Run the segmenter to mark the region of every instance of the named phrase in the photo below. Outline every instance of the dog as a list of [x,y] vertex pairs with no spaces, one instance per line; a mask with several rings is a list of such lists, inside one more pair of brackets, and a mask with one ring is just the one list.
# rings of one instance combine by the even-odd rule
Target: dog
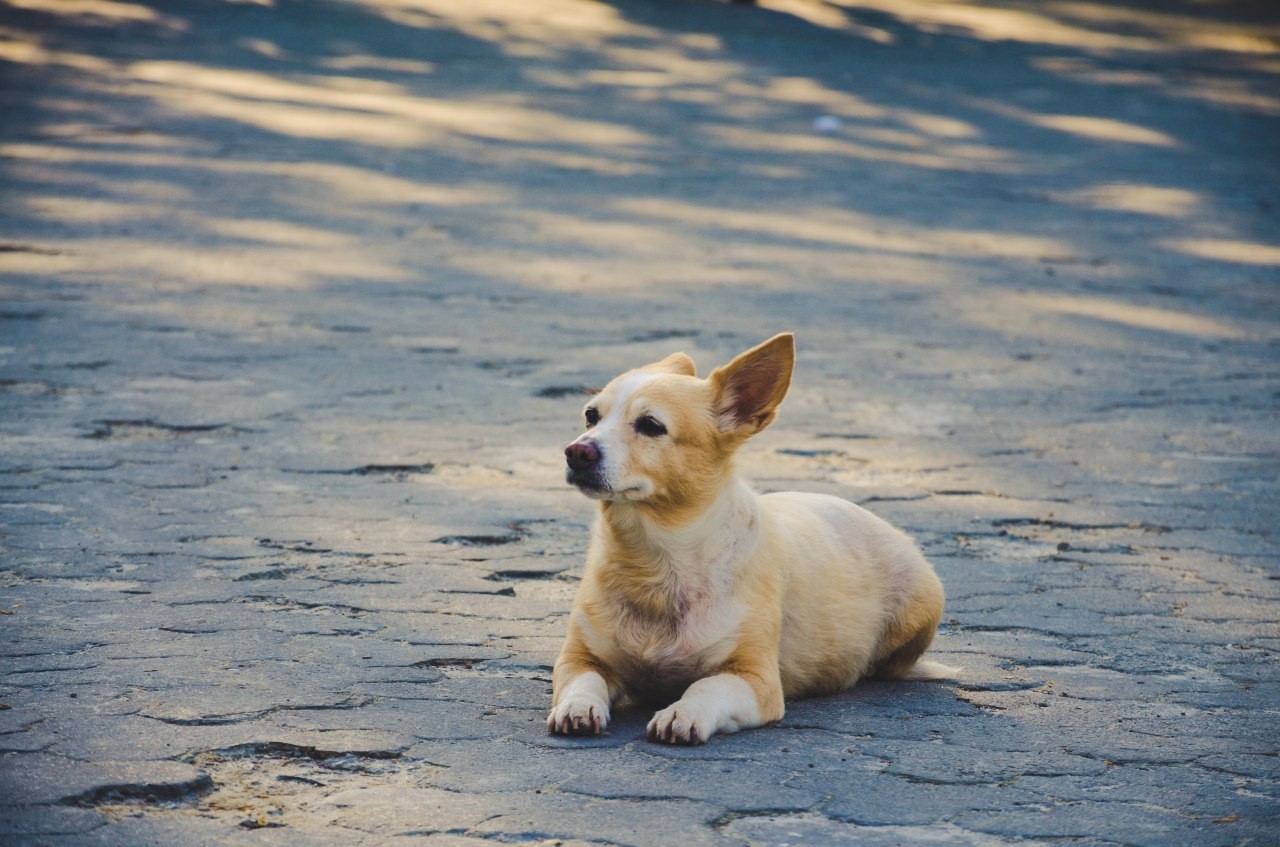
[[741,354],[702,380],[689,357],[681,352],[617,377],[585,405],[585,431],[565,448],[566,480],[599,504],[582,579],[570,613],[567,636],[553,669],[553,704],[546,723],[550,734],[597,735],[608,727],[612,707],[623,702],[660,708],[646,727],[649,741],[699,745],[712,737],[781,720],[786,700],[840,691],[863,679],[947,679],[959,670],[919,658],[930,645],[943,613],[943,584],[910,538],[861,507],[829,495],[793,492],[757,494],[735,472],[734,455],[745,441],[771,424],[790,385],[795,359],[794,336],[785,332]]

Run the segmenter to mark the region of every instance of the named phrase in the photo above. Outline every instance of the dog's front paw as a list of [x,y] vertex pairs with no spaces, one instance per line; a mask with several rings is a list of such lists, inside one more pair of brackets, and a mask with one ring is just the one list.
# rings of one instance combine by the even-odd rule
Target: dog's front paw
[[704,744],[717,729],[714,716],[697,704],[684,699],[656,713],[647,728],[647,739],[653,741],[674,744]]
[[762,720],[754,689],[743,677],[730,673],[721,673],[695,682],[687,689],[681,699],[671,706],[655,714],[647,729],[648,740],[674,744],[703,744],[715,733],[732,733],[742,729],[759,726],[764,722],[782,718],[782,702],[780,686],[777,692],[777,710]]
[[569,698],[555,706],[547,718],[547,730],[554,734],[580,736],[601,734],[607,726],[610,717],[608,704],[593,698]]

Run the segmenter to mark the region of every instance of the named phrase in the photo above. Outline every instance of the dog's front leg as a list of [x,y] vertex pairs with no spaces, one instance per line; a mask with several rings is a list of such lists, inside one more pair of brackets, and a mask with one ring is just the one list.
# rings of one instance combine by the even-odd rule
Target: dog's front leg
[[729,733],[756,727],[783,718],[784,707],[781,683],[775,666],[773,671],[727,671],[695,681],[675,704],[658,712],[648,724],[647,733],[648,740],[677,744],[703,744],[715,733]]
[[600,735],[607,726],[610,718],[610,707],[616,687],[605,677],[605,665],[598,660],[585,645],[577,626],[571,625],[569,636],[555,664],[553,672],[553,703],[547,722],[547,730],[553,734],[570,735]]
[[554,685],[553,705],[547,720],[548,731],[555,734],[568,735],[599,735],[605,730],[610,717],[610,704],[609,687],[603,676],[597,670],[584,670],[572,674],[562,686],[558,681],[560,674],[556,674],[557,681]]

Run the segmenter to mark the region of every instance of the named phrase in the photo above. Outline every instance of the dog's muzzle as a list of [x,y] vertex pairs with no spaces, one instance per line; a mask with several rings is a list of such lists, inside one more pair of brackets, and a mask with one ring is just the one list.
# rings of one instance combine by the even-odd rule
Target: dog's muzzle
[[575,441],[567,446],[564,451],[567,463],[566,480],[585,492],[605,492],[607,488],[602,475],[603,455],[598,444],[592,441]]

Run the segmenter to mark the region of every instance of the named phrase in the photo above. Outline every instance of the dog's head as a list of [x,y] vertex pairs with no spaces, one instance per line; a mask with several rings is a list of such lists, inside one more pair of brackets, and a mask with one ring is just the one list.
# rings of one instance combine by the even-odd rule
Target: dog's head
[[794,364],[794,337],[785,332],[742,354],[703,379],[697,377],[693,361],[682,352],[617,377],[587,403],[584,412],[586,431],[566,447],[567,480],[593,499],[645,503],[664,510],[677,511],[703,504],[724,483],[732,455],[741,443],[770,424],[788,388]]

